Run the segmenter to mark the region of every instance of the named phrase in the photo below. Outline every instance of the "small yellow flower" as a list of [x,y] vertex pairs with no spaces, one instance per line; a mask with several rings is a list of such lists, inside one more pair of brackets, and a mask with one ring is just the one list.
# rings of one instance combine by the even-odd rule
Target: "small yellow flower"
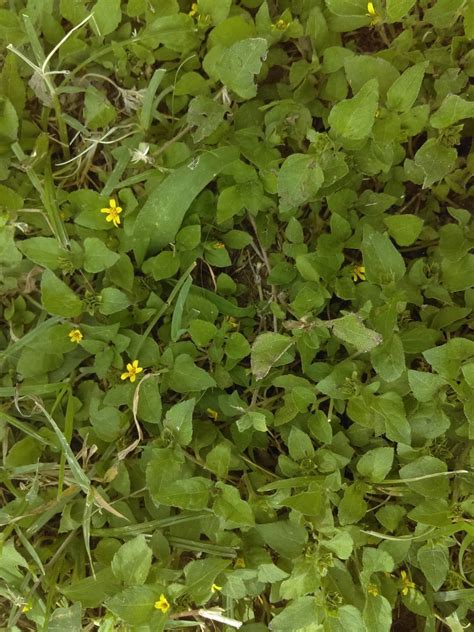
[[241,557],[237,557],[239,558],[236,558],[234,565],[235,568],[244,568],[246,567],[245,560]]
[[124,380],[129,379],[132,383],[136,380],[136,376],[143,371],[143,367],[139,367],[139,361],[135,359],[132,363],[128,363],[126,366],[127,371],[121,374],[121,379]]
[[367,593],[373,596],[378,596],[380,593],[379,589],[377,585],[372,583],[367,586]]
[[239,323],[238,320],[231,316],[230,316],[226,319],[228,323],[232,328],[236,329],[239,327]]
[[154,607],[164,613],[165,613],[169,610],[170,606],[170,605],[165,595],[162,593],[160,596],[159,600],[155,602]]
[[217,585],[218,584],[213,583],[211,587],[212,594],[222,590],[222,587]]
[[191,8],[191,9],[188,14],[189,16],[194,17],[198,12],[198,4],[196,3],[192,3]]
[[408,595],[408,594],[411,588],[412,589],[416,588],[416,587],[415,583],[410,580],[406,571],[402,570],[400,574],[401,578],[402,586],[401,591],[404,596]]
[[209,417],[215,421],[219,420],[218,419],[218,413],[216,410],[209,408],[207,408],[207,411],[206,411]]
[[225,244],[221,242],[216,242],[213,244],[213,248],[216,249],[223,249],[225,248]]
[[83,339],[83,335],[81,331],[78,329],[72,329],[68,334],[69,337],[71,342],[78,343]]
[[352,278],[355,283],[359,280],[364,281],[366,280],[365,271],[365,266],[359,265],[357,265],[353,267],[352,274]]
[[275,29],[280,31],[284,31],[288,28],[289,24],[289,23],[284,20],[285,19],[280,18],[272,25]]
[[112,222],[116,228],[121,224],[119,215],[122,211],[122,207],[117,206],[115,199],[109,199],[109,208],[104,208],[99,212],[107,214],[106,222]]
[[24,604],[21,610],[21,612],[26,614],[27,613],[32,609],[32,607],[31,603],[27,602],[29,603]]
[[381,22],[381,17],[377,12],[372,2],[368,2],[367,7],[367,12],[366,16],[371,18],[370,25],[374,26]]

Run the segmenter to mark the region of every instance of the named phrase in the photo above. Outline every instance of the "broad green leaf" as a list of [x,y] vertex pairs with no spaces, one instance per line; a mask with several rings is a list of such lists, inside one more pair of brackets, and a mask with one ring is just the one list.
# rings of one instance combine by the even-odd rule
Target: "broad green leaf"
[[89,608],[96,608],[102,605],[106,598],[119,591],[121,586],[119,581],[115,577],[109,565],[109,567],[96,571],[96,575],[83,578],[62,586],[59,591],[66,596],[69,600],[81,602],[84,607]]
[[281,520],[270,523],[257,525],[256,529],[267,545],[285,558],[291,559],[300,555],[307,541],[308,535],[305,528],[298,524],[285,520]]
[[64,630],[68,630],[68,632],[79,632],[83,629],[82,624],[82,609],[80,603],[77,602],[69,607],[56,608],[52,613],[48,623],[48,632],[63,632]]
[[101,291],[100,297],[99,312],[105,315],[110,315],[125,309],[130,305],[130,301],[125,293],[122,291],[112,287],[106,287]]
[[115,554],[112,560],[111,567],[114,574],[117,579],[122,581],[127,585],[141,585],[145,583],[151,567],[152,556],[152,552],[147,543],[144,535],[138,535],[121,546]]
[[315,626],[319,620],[319,610],[315,596],[303,596],[291,603],[272,619],[270,624],[272,632],[302,632],[311,631],[312,629],[316,630]]
[[392,215],[384,218],[384,222],[388,228],[389,234],[399,246],[408,246],[414,243],[418,238],[423,227],[424,221],[416,215],[408,214],[401,215]]
[[155,492],[153,495],[154,500],[161,504],[178,508],[192,510],[201,510],[207,508],[209,497],[209,492],[212,482],[208,479],[196,476],[191,478],[173,481],[166,486],[162,486],[160,490]]
[[158,44],[162,44],[171,50],[180,53],[186,53],[194,48],[199,44],[199,40],[193,19],[189,16],[183,13],[177,13],[174,15],[167,15],[159,16],[150,26],[143,38],[145,42],[154,47]]
[[294,343],[290,337],[275,333],[265,333],[259,335],[253,343],[251,353],[251,369],[257,380],[263,379],[269,372],[273,366],[281,366],[287,364],[291,361],[291,356],[288,352],[292,347]]
[[441,544],[435,545],[430,543],[425,545],[418,550],[417,557],[421,570],[432,587],[436,591],[440,589],[445,581],[450,567],[449,551],[447,547]]
[[128,588],[116,594],[105,602],[105,605],[108,610],[127,623],[135,625],[147,623],[154,610],[154,604],[160,595],[150,585],[144,586],[137,586]]
[[192,420],[195,403],[195,399],[188,400],[185,400],[176,404],[166,412],[163,426],[171,431],[174,437],[180,445],[185,446],[191,442],[193,431],[193,427]]
[[453,147],[445,146],[439,139],[429,138],[417,152],[415,156],[415,164],[420,167],[424,175],[423,188],[429,187],[436,182],[441,180],[455,168],[457,153]]
[[359,91],[353,98],[345,100],[333,106],[328,119],[330,125],[335,134],[349,140],[362,140],[368,137],[371,131],[375,120],[375,116],[378,106],[378,84],[376,79],[370,79]]
[[432,373],[413,370],[408,370],[408,381],[413,394],[416,399],[421,402],[427,402],[432,401],[437,391],[447,382],[440,376]]
[[227,107],[206,96],[199,95],[190,101],[187,116],[187,120],[188,124],[197,127],[193,132],[193,141],[199,142],[214,132],[223,121],[227,111]]
[[382,336],[378,333],[370,329],[366,328],[361,319],[357,314],[349,314],[331,322],[332,333],[338,338],[349,344],[354,346],[360,352],[364,353],[370,351],[379,345],[382,341]]
[[230,565],[230,561],[214,557],[210,557],[202,560],[193,560],[186,565],[184,571],[186,586],[186,592],[196,604],[200,604],[208,600],[211,592],[211,588],[220,573],[221,573]]
[[229,89],[233,91],[240,97],[244,99],[250,99],[256,96],[257,90],[253,77],[259,73],[262,65],[262,61],[266,58],[268,46],[266,39],[262,38],[250,38],[235,42],[233,45],[223,51],[217,64],[217,71],[221,82]]
[[278,192],[280,199],[280,207],[283,212],[287,211],[293,208],[315,200],[318,192],[324,180],[324,175],[316,156],[301,154],[291,154],[283,163],[278,174]]
[[407,418],[403,401],[401,397],[396,392],[389,392],[373,399],[372,408],[376,415],[376,418],[380,420],[385,426],[385,433],[388,439],[401,443],[410,444],[411,440],[411,428]]
[[61,280],[50,270],[44,270],[41,283],[41,290],[43,306],[49,313],[68,318],[75,318],[82,312],[82,302],[78,295],[65,283]]
[[368,225],[365,225],[362,246],[362,251],[364,264],[366,271],[367,280],[382,285],[387,285],[393,282],[399,281],[404,275],[406,270],[403,258],[394,246],[386,234],[379,233],[373,229]]
[[442,498],[447,496],[449,488],[449,478],[443,475],[447,470],[446,463],[435,457],[431,456],[421,456],[401,468],[399,474],[401,479],[410,479],[404,482],[409,488],[421,495],[430,498]]
[[161,414],[162,410],[161,397],[159,387],[158,377],[149,377],[141,382],[139,388],[138,411],[137,409],[138,418],[149,423],[157,424],[161,422]]
[[215,486],[218,491],[212,508],[215,515],[222,520],[225,528],[233,529],[239,527],[248,527],[254,525],[255,521],[251,506],[244,500],[240,496],[238,489],[232,486],[219,482]]
[[203,369],[196,366],[190,356],[186,354],[181,354],[175,360],[174,364],[167,377],[167,381],[170,388],[176,392],[183,393],[202,391],[216,386],[215,380]]
[[389,22],[395,22],[399,21],[410,12],[412,8],[415,4],[416,0],[387,0],[386,5],[386,11],[387,17]]
[[390,632],[392,625],[392,608],[386,598],[381,595],[375,596],[367,593],[365,607],[363,611],[363,619],[367,630],[373,630],[379,632]]
[[134,237],[138,242],[149,241],[151,252],[157,252],[174,240],[189,207],[193,201],[198,195],[217,175],[237,158],[237,150],[233,147],[222,147],[198,155],[186,165],[177,169],[166,178],[150,195],[139,213],[135,224]]
[[412,108],[419,94],[427,64],[427,62],[422,62],[409,67],[392,85],[387,92],[387,107],[391,110],[398,112],[407,112]]
[[474,103],[468,101],[455,94],[450,94],[446,96],[438,110],[431,116],[430,121],[431,126],[438,129],[443,129],[451,126],[463,119],[473,118],[474,114]]
[[119,255],[108,248],[100,239],[91,237],[84,240],[84,248],[85,252],[84,257],[84,268],[87,272],[94,273],[100,272],[114,265],[119,260]]
[[347,488],[345,491],[342,499],[338,506],[338,515],[340,524],[344,525],[357,523],[365,514],[367,510],[367,504],[364,498],[365,489],[363,485],[356,483]]
[[116,30],[122,19],[121,10],[121,4],[120,0],[98,0],[92,9],[94,16],[92,23],[96,25],[100,36],[105,36]]
[[370,355],[373,367],[381,378],[387,382],[392,382],[396,380],[401,376],[405,369],[405,358],[403,346],[399,336],[394,333],[378,347],[371,351]]
[[363,621],[360,611],[355,607],[351,605],[345,605],[337,609],[335,615],[327,618],[325,624],[325,632],[366,632],[366,628]]
[[62,260],[66,258],[68,253],[63,249],[55,238],[49,237],[43,237],[39,236],[30,238],[19,243],[18,246],[21,252],[29,259],[35,263],[51,270],[55,270],[61,267]]
[[459,337],[450,339],[447,343],[427,350],[423,352],[423,356],[437,373],[447,380],[454,379],[458,376],[462,363],[466,360],[474,356],[474,341],[466,338]]
[[367,478],[373,482],[380,482],[384,480],[392,467],[394,455],[394,449],[390,447],[381,447],[370,450],[362,455],[357,464],[357,470],[363,477]]
[[315,489],[297,494],[282,500],[281,504],[296,510],[306,515],[313,516],[319,516],[324,513],[325,503],[325,495],[323,492],[322,488],[315,488]]

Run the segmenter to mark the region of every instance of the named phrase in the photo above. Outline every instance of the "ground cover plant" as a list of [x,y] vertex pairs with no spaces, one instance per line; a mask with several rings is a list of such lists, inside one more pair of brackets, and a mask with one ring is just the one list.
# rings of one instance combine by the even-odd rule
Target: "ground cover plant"
[[464,0],[200,0],[194,4],[184,0],[13,0],[1,2],[0,145],[0,406],[1,466],[0,621],[3,630],[79,631],[241,630],[247,632],[315,632],[454,631],[471,629],[474,592],[474,449],[473,230],[470,212],[473,54],[474,5]]

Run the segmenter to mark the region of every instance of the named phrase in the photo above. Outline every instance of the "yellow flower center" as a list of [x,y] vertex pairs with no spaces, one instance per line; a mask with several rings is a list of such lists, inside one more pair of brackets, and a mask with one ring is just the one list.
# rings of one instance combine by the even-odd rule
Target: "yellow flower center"
[[281,18],[276,21],[274,25],[274,26],[277,30],[282,31],[286,30],[288,28],[289,24],[283,19]]
[[221,242],[216,242],[213,244],[213,248],[216,249],[223,249],[225,248],[225,244]]
[[369,594],[373,596],[378,596],[380,593],[378,586],[375,584],[369,584],[367,588],[368,595]]
[[355,283],[359,280],[365,281],[366,279],[365,270],[365,266],[359,265],[357,265],[353,267],[352,274],[352,278]]
[[72,329],[68,334],[69,337],[71,342],[78,343],[83,339],[83,335],[81,331],[78,329]]
[[401,578],[402,586],[401,591],[404,596],[408,595],[408,594],[411,588],[412,589],[416,588],[416,584],[412,581],[411,581],[406,572],[406,571],[402,570],[400,574]]
[[170,606],[170,605],[165,595],[162,593],[160,596],[159,600],[155,602],[154,607],[164,613],[165,613],[169,610]]
[[106,222],[112,222],[116,228],[121,224],[120,216],[119,216],[122,211],[121,207],[117,206],[115,199],[109,199],[109,207],[101,209],[101,213],[107,214]]
[[139,366],[139,360],[134,360],[133,362],[126,365],[126,371],[120,375],[122,380],[130,379],[130,382],[135,382],[137,375],[143,371],[143,368]]

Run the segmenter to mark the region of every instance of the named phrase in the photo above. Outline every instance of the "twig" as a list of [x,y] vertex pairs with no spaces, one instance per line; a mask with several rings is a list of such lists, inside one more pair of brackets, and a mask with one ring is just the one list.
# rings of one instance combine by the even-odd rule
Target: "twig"
[[[271,267],[267,253],[261,242],[259,238],[257,227],[253,216],[249,214],[248,217],[256,236],[260,249],[261,256],[267,270],[267,274],[270,275],[271,273]],[[277,292],[276,285],[270,284],[271,289],[272,299],[274,303],[278,303]],[[277,319],[275,314],[273,314],[273,327],[275,332],[279,331],[278,330],[278,326]]]

